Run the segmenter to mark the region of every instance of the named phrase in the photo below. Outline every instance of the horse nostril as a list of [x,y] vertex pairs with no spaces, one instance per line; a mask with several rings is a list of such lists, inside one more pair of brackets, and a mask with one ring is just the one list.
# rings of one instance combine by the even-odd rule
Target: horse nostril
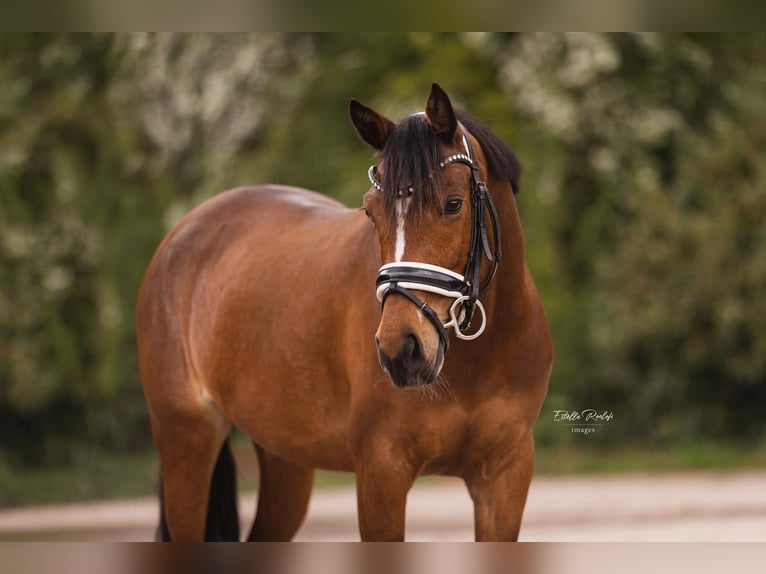
[[403,347],[400,356],[407,371],[411,374],[416,374],[421,371],[425,363],[425,358],[420,341],[416,335],[410,332],[405,338]]
[[383,369],[385,371],[390,374],[394,368],[394,363],[392,359],[381,349],[379,349],[378,352],[379,361],[380,365]]

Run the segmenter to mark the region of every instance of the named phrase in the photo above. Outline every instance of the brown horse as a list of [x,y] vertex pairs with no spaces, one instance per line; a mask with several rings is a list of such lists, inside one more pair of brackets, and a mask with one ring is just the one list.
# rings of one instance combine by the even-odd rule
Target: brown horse
[[141,375],[162,470],[160,538],[174,540],[239,539],[235,476],[227,435],[236,426],[254,442],[260,466],[259,504],[249,540],[290,540],[305,518],[315,468],[356,472],[359,530],[363,540],[404,540],[406,495],[418,476],[431,473],[463,478],[474,503],[476,540],[516,540],[534,467],[533,427],[545,398],[554,351],[540,298],[525,263],[522,232],[515,201],[521,167],[509,149],[479,121],[464,112],[455,112],[445,92],[434,83],[424,111],[394,123],[352,99],[350,115],[360,137],[380,153],[362,209],[350,209],[311,191],[281,186],[242,187],[209,199],[182,219],[161,243],[149,267],[137,301],[137,326]]

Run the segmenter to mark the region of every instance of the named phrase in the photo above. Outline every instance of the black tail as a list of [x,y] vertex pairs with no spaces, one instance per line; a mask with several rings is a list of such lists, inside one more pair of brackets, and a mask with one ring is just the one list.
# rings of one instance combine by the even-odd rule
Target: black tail
[[[228,438],[224,443],[219,454],[212,476],[208,506],[205,536],[205,540],[212,541],[238,541],[240,534],[237,499],[236,468]],[[163,498],[162,479],[160,478],[159,498],[160,502],[160,521],[156,537],[158,541],[170,541],[170,535],[167,524]]]
[[237,481],[235,462],[227,439],[224,443],[219,454],[213,474],[210,491],[205,540],[234,541],[239,541],[240,529],[238,512]]

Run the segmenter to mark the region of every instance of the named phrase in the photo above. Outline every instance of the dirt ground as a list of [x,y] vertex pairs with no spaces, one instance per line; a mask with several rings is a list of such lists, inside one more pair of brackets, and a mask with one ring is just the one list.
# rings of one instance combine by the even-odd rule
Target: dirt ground
[[[532,541],[766,541],[766,471],[731,473],[686,473],[598,477],[536,478],[531,488],[520,540]],[[157,517],[156,501],[151,498],[125,501],[106,502],[0,511],[0,540],[99,541],[144,541],[152,539]],[[408,498],[407,539],[423,541],[468,541],[473,539],[471,502],[461,482],[444,479],[415,485]],[[296,539],[307,541],[358,541],[354,488],[315,491],[308,516]],[[244,493],[240,503],[243,523],[251,522],[255,504],[254,493]]]

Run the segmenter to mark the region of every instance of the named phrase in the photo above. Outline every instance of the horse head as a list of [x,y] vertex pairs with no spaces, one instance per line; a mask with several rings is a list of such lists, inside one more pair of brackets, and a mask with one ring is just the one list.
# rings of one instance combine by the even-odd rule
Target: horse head
[[433,85],[424,110],[395,123],[353,99],[350,104],[350,116],[360,137],[379,152],[379,162],[368,171],[372,188],[365,194],[363,206],[377,232],[382,263],[377,282],[377,294],[384,307],[375,337],[380,363],[397,387],[411,387],[432,383],[441,371],[450,340],[450,328],[458,339],[474,339],[484,331],[488,319],[479,298],[479,290],[490,282],[501,257],[500,225],[497,212],[485,182],[488,175],[485,157],[479,143],[459,119],[447,95],[437,84]]

